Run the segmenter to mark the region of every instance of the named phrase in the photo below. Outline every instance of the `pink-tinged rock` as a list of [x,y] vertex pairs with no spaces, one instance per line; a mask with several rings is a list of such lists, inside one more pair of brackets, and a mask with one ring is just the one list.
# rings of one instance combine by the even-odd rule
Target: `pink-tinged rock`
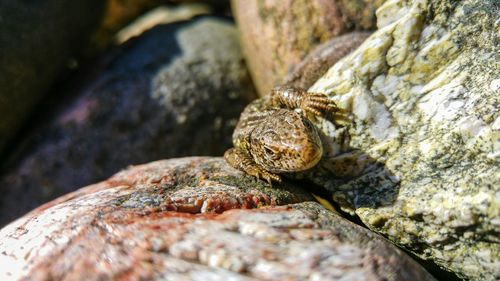
[[345,220],[314,202],[297,203],[312,200],[307,193],[288,183],[273,187],[231,168],[220,158],[193,157],[160,161],[133,167],[119,173],[106,181],[86,187],[44,205],[0,230],[0,280],[247,280],[389,280],[434,280],[431,276],[414,261],[376,234]]
[[375,9],[382,4],[385,0],[352,0],[348,1],[330,0],[297,1],[285,0],[234,0],[231,1],[233,13],[237,22],[243,48],[252,77],[260,95],[266,95],[271,88],[282,82],[287,73],[318,45],[340,35],[356,30],[369,30],[375,28]]

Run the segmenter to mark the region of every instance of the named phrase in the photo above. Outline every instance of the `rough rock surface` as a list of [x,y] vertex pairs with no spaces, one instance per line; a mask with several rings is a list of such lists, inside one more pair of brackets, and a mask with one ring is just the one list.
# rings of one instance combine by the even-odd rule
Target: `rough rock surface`
[[414,261],[383,238],[342,218],[313,202],[290,204],[312,199],[307,193],[288,184],[273,187],[231,168],[220,158],[193,157],[160,161],[130,168],[103,182],[81,189],[42,206],[0,230],[0,279],[7,280],[228,280],[435,280]]
[[67,64],[69,59],[85,47],[92,31],[98,24],[103,6],[100,0],[86,0],[66,1],[51,0],[47,1],[0,1],[0,110],[1,114],[0,123],[0,154],[7,144],[18,131],[35,105],[46,92]]
[[[213,18],[201,18],[195,21],[159,26],[121,47],[100,62],[79,80],[75,81],[62,90],[63,96],[75,98],[61,102],[62,110],[29,136],[13,155],[8,168],[4,170],[0,180],[0,225],[61,194],[74,190],[80,186],[104,179],[127,165],[147,162],[160,158],[191,155],[221,155],[231,144],[231,135],[242,108],[255,96],[240,50],[236,30],[233,24]],[[55,110],[50,106],[49,113]]]
[[498,52],[500,7],[498,1],[402,1],[390,0],[377,11],[379,29],[355,51],[330,68],[328,72],[312,86],[309,90],[328,94],[347,113],[346,120],[339,120],[336,125],[324,119],[317,120],[326,141],[328,155],[313,173],[311,179],[331,191],[334,199],[346,211],[357,214],[370,229],[380,233],[424,259],[430,260],[462,277],[478,280],[500,279],[500,156],[499,75]]
[[325,74],[330,67],[338,61],[361,45],[361,43],[371,34],[368,32],[352,32],[334,38],[318,46],[299,63],[292,70],[285,78],[283,84],[290,85],[301,88],[306,89],[312,86],[312,84]]
[[375,10],[384,0],[315,0],[311,1],[271,0],[262,1],[254,0],[243,1],[233,0],[232,5],[233,13],[237,21],[243,49],[247,58],[250,71],[260,95],[265,95],[273,87],[280,83],[294,65],[300,62],[314,47],[338,35],[354,30],[375,28]]

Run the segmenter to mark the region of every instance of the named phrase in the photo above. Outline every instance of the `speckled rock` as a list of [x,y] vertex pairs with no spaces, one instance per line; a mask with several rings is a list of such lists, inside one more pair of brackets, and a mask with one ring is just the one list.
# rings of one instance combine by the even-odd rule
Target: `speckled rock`
[[45,1],[0,1],[0,110],[1,114],[0,123],[0,153],[2,152],[24,123],[34,107],[67,65],[69,60],[85,47],[90,37],[91,33],[98,25],[103,8],[102,1],[98,0],[84,0],[68,1],[49,0]]
[[315,0],[311,1],[271,0],[262,1],[252,0],[245,1],[233,0],[232,5],[233,13],[237,21],[241,36],[242,45],[252,77],[260,95],[265,95],[273,87],[280,83],[294,65],[298,63],[319,44],[341,34],[354,30],[375,28],[375,10],[385,0]]
[[106,178],[127,165],[147,162],[161,158],[192,155],[221,155],[231,144],[231,134],[237,119],[244,106],[255,96],[239,47],[236,30],[233,24],[214,18],[201,18],[195,21],[159,26],[112,52],[67,86],[59,96],[72,97],[72,100],[61,100],[59,113],[54,113],[54,107],[48,106],[47,112],[37,119],[50,118],[26,138],[12,154],[9,166],[4,170],[0,179],[0,225],[55,197],[84,185]]
[[383,238],[342,218],[313,202],[290,204],[312,199],[307,193],[287,183],[271,188],[268,184],[230,168],[223,159],[195,157],[154,162],[130,168],[103,182],[83,188],[42,206],[0,230],[0,279],[6,280],[290,280],[435,280],[414,261]]
[[460,277],[478,280],[498,280],[500,276],[500,166],[499,65],[497,61],[499,33],[498,17],[500,10],[498,1],[402,1],[390,0],[377,11],[379,29],[355,51],[330,68],[309,90],[327,93],[346,113],[346,118],[334,124],[322,118],[317,122],[325,136],[327,156],[313,173],[311,179],[327,188],[345,211],[357,214],[370,229],[380,233],[424,259],[433,261],[446,270],[453,271]]

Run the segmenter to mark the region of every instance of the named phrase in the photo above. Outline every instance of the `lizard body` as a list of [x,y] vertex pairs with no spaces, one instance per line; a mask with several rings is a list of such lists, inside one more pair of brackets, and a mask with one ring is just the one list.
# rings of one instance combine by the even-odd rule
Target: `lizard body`
[[[233,143],[234,147],[226,151],[224,157],[229,164],[234,167],[258,178],[264,179],[269,182],[274,181],[280,182],[282,177],[278,174],[304,171],[314,167],[322,157],[323,147],[316,128],[309,118],[338,110],[335,104],[324,95],[317,93],[309,93],[302,89],[291,87],[275,87],[268,96],[256,100],[249,104],[242,113],[233,135]],[[296,109],[302,110],[298,113]]]

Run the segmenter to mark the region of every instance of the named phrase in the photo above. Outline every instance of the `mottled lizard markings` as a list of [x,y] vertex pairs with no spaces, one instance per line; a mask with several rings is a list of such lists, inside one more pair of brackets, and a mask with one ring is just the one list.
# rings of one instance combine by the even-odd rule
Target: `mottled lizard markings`
[[[271,185],[272,181],[281,182],[280,174],[304,171],[314,167],[320,160],[323,154],[323,147],[317,129],[310,120],[316,116],[321,116],[336,112],[339,110],[334,102],[321,93],[313,93],[294,87],[281,86],[273,89],[270,94],[254,101],[247,106],[242,113],[233,135],[233,147],[225,152],[224,158],[231,166],[248,174],[268,181]],[[299,113],[296,109],[300,109]]]

